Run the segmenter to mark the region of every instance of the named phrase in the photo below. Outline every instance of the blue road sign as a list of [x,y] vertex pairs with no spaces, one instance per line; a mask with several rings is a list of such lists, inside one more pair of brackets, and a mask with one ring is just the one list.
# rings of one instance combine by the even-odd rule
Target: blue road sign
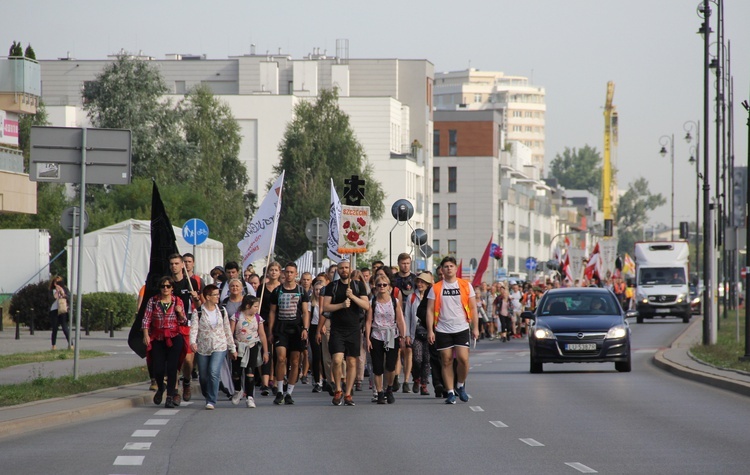
[[202,220],[194,218],[187,221],[182,228],[182,235],[186,242],[191,245],[199,245],[207,240],[209,233],[209,229],[206,223]]
[[535,270],[537,267],[537,261],[534,257],[530,257],[526,259],[525,264],[525,268],[528,270]]

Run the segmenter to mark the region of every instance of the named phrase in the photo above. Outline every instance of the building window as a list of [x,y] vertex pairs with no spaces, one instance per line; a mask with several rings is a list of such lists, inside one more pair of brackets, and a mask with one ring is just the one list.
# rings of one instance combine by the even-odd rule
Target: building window
[[439,203],[433,203],[433,229],[440,229],[440,207]]
[[522,113],[523,112],[515,110],[517,111],[513,111],[513,117],[522,117]]
[[433,135],[433,156],[440,156],[440,131],[438,130],[434,130]]
[[474,101],[475,103],[479,103],[482,102],[482,95],[480,94],[475,94],[474,97]]
[[449,130],[449,156],[457,156],[457,130]]
[[440,255],[440,240],[438,239],[434,239],[432,243],[433,254],[438,255]]
[[448,203],[448,229],[457,229],[457,203]]
[[435,193],[439,193],[440,191],[440,167],[433,167],[433,192]]
[[448,240],[448,254],[452,255],[456,255],[457,253],[457,240]]
[[457,190],[457,167],[448,167],[448,193],[455,193]]
[[514,125],[513,128],[513,132],[521,132],[522,130],[522,126],[518,125]]

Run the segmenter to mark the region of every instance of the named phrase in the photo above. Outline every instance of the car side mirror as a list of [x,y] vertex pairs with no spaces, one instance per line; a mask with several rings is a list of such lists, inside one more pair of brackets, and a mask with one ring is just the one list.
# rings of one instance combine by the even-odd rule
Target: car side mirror
[[521,313],[521,318],[523,319],[536,320],[536,316],[534,312],[526,311],[525,311]]
[[630,310],[626,312],[626,318],[635,318],[639,316],[639,312],[635,310]]

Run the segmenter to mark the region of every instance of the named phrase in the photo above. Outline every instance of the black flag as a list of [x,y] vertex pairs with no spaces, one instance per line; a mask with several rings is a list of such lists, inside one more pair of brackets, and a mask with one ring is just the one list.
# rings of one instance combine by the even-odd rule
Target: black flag
[[146,347],[143,343],[142,321],[148,300],[159,293],[158,284],[159,279],[170,274],[168,256],[179,252],[174,231],[163,204],[156,184],[154,181],[152,192],[152,203],[150,228],[151,238],[151,246],[149,270],[145,283],[145,290],[143,299],[130,331],[128,339],[128,343],[131,349],[143,359],[146,355]]

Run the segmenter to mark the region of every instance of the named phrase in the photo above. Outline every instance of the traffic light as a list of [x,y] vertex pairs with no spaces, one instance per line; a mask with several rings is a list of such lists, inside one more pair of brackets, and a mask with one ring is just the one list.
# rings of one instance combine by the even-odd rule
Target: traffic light
[[748,176],[747,175],[747,167],[736,167],[733,169],[732,178],[733,220],[732,225],[735,227],[744,227],[746,219],[747,189]]

